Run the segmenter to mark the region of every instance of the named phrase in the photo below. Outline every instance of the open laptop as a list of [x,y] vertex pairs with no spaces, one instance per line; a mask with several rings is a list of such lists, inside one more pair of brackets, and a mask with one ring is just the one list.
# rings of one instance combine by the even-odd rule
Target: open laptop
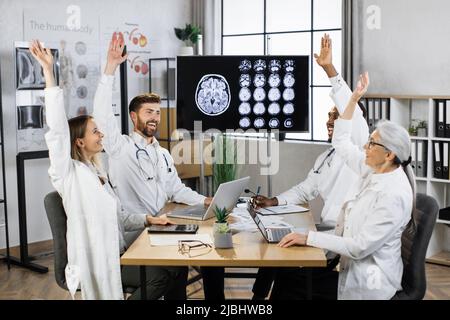
[[188,208],[178,209],[171,212],[167,213],[168,217],[189,219],[196,220],[206,220],[215,216],[214,210],[216,206],[220,208],[226,208],[231,211],[235,206],[238,201],[239,197],[247,187],[250,180],[249,176],[243,178],[220,184],[220,185],[215,194],[210,205],[207,209],[202,205],[190,206]]
[[252,204],[249,201],[247,208],[251,216],[255,222],[259,230],[267,242],[272,243],[277,243],[286,235],[292,232],[294,232],[294,228],[280,227],[265,227],[262,221],[258,215]]

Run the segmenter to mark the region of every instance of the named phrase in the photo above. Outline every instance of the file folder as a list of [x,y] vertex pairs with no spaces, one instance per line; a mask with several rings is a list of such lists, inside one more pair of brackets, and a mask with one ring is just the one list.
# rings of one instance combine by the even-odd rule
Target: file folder
[[368,123],[369,131],[371,134],[374,130],[374,100],[372,99],[368,99],[367,103],[367,107]]
[[424,141],[417,141],[417,152],[416,156],[417,166],[417,176],[420,177],[426,177],[426,142]]
[[437,104],[436,133],[436,137],[445,137],[445,125],[444,121],[445,113],[445,101],[441,100],[438,100]]
[[448,138],[450,137],[450,103],[449,103],[445,101],[441,102],[444,103],[445,107],[445,129],[444,136]]
[[443,142],[443,153],[442,157],[443,161],[442,166],[442,179],[444,179],[448,180],[449,178],[448,155],[449,157],[448,151],[449,153],[449,146],[448,142]]
[[440,143],[438,142],[433,142],[434,148],[434,162],[433,164],[434,172],[433,174],[434,178],[441,179],[442,175],[442,164],[441,160]]
[[388,99],[382,99],[381,106],[381,115],[382,119],[389,120],[390,118],[390,100]]
[[381,118],[380,119],[381,103],[381,99],[374,99],[374,126],[375,128],[378,122]]
[[418,176],[416,160],[417,141],[414,141],[414,139],[411,143],[411,166],[415,175]]

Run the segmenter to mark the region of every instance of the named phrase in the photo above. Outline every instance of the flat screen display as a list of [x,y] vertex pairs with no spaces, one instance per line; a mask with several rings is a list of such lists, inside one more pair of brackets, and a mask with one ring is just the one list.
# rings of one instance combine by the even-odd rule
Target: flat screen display
[[282,132],[307,132],[309,128],[309,93],[309,56],[178,56],[177,61],[177,127],[192,131],[194,130],[194,121],[202,121],[202,131],[213,128],[223,131],[230,129],[278,130]]

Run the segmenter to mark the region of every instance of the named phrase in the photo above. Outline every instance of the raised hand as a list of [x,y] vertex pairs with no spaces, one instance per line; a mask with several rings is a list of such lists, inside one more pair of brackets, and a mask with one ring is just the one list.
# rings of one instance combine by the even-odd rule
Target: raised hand
[[332,65],[332,41],[328,34],[326,34],[322,37],[321,41],[321,45],[320,56],[315,53],[314,54],[316,61],[319,65],[323,67],[327,66]]
[[30,44],[30,51],[32,55],[39,63],[42,67],[47,88],[54,87],[56,84],[53,73],[53,69],[54,59],[49,48],[43,48],[38,40],[33,40]]
[[124,49],[124,44],[123,40],[119,39],[115,39],[114,36],[110,43],[107,56],[107,63],[105,69],[105,74],[110,75],[114,75],[116,68],[127,59],[128,54],[122,56]]
[[38,40],[33,40],[30,44],[30,51],[34,58],[37,60],[44,70],[53,70],[53,65],[54,61],[53,56],[51,53],[50,49],[46,48],[43,48]]
[[367,91],[370,81],[368,72],[363,73],[365,74],[361,74],[357,83],[357,85],[353,92],[352,96],[352,100],[356,101],[357,102]]

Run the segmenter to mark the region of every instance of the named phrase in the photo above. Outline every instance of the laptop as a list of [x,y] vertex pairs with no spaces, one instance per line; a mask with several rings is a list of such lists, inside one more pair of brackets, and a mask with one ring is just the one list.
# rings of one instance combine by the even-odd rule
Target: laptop
[[207,209],[202,205],[190,206],[188,208],[178,209],[171,212],[167,213],[167,217],[178,218],[182,218],[196,220],[206,220],[215,216],[214,210],[216,206],[220,208],[226,207],[230,212],[236,205],[240,196],[248,185],[250,180],[249,176],[243,178],[220,184],[220,185],[215,194],[210,205]]
[[258,215],[252,204],[249,201],[247,208],[251,216],[255,222],[259,230],[263,236],[266,241],[270,243],[277,243],[286,235],[292,232],[294,232],[294,228],[280,227],[265,227],[262,221]]

